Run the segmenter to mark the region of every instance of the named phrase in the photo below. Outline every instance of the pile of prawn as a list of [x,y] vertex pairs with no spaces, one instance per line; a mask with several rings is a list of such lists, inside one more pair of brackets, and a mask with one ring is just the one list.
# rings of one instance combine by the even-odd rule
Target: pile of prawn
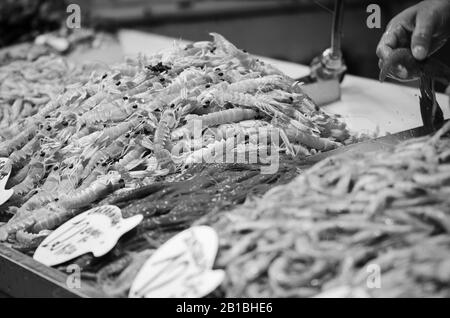
[[[170,174],[180,173],[190,166],[207,161],[222,163],[224,152],[244,155],[244,163],[251,151],[258,154],[269,147],[293,156],[302,157],[336,148],[353,139],[344,123],[316,108],[311,100],[303,93],[300,85],[271,66],[238,49],[220,35],[213,33],[213,41],[198,42],[187,46],[176,44],[171,48],[149,57],[138,57],[107,69],[95,68],[85,77],[86,69],[73,68],[63,59],[41,58],[29,64],[9,64],[3,74],[12,74],[21,79],[13,85],[14,77],[2,76],[2,102],[11,105],[8,110],[14,113],[14,123],[7,119],[9,126],[0,130],[4,139],[0,144],[0,156],[9,158],[14,170],[6,187],[14,189],[14,196],[0,209],[16,215],[0,229],[0,240],[13,237],[20,231],[26,230],[34,234],[53,229],[65,219],[103,198],[113,191],[125,191],[151,183]],[[261,132],[271,138],[258,138]],[[201,128],[196,135],[195,128],[200,124]]]
[[450,168],[450,123],[433,136],[410,140],[396,146],[390,151],[375,153],[331,157],[317,164],[289,184],[273,188],[260,199],[248,201],[233,211],[207,217],[198,223],[211,224],[218,230],[221,244],[216,267],[226,269],[227,277],[222,290],[229,297],[450,297]]
[[34,61],[14,61],[6,65],[0,66],[0,141],[11,138],[17,134],[22,126],[21,122],[26,118],[37,114],[39,110],[52,100],[56,100],[59,95],[63,94],[67,87],[75,83],[83,84],[88,82],[89,78],[82,69],[70,64],[64,59],[60,57],[52,55],[46,55]]

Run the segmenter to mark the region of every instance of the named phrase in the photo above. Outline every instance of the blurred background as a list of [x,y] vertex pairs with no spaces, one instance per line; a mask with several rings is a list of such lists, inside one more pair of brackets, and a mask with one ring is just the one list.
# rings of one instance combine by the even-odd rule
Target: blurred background
[[[309,64],[313,58],[330,45],[330,36],[333,4],[333,0],[240,0],[236,1],[224,0],[75,0],[68,1],[53,0],[0,0],[0,47],[29,40],[40,33],[60,28],[68,15],[65,11],[68,3],[75,3],[80,5],[82,12],[82,26],[113,32],[121,28],[134,29],[172,37],[195,41],[208,39],[208,32],[217,32],[222,34],[238,46],[254,54],[305,64]],[[401,0],[392,1],[354,0],[346,0],[343,45],[344,53],[349,73],[370,78],[377,78],[379,73],[375,51],[377,43],[390,19],[402,10],[419,1]],[[382,29],[369,29],[366,24],[367,15],[366,7],[372,3],[380,5],[382,12]],[[437,56],[450,65],[450,52],[448,44]]]

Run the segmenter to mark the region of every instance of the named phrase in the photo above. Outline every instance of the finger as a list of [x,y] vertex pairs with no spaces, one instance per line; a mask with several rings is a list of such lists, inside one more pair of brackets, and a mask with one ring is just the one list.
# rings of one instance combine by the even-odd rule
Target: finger
[[434,13],[427,10],[422,10],[418,12],[416,19],[416,25],[412,36],[411,43],[411,49],[414,57],[418,60],[424,60],[429,55],[430,51],[431,43],[436,21]]
[[393,50],[400,47],[404,47],[408,45],[408,37],[407,32],[404,27],[400,24],[396,24],[396,22],[391,22],[386,31],[383,35],[377,48],[377,54],[380,59],[385,59],[391,54]]
[[376,53],[379,58],[381,59],[385,59],[389,56],[392,51],[392,48],[395,47],[396,42],[395,35],[392,34],[387,31],[383,35],[377,47]]
[[385,60],[391,55],[393,50],[388,46],[379,46],[376,53],[380,60]]

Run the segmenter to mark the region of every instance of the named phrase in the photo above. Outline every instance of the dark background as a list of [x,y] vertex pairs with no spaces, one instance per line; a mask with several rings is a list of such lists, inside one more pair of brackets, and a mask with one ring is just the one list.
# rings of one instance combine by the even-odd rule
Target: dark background
[[[73,0],[67,2],[80,4],[83,16],[82,26],[91,26],[112,31],[123,27],[137,29],[163,35],[195,41],[208,39],[208,33],[214,31],[222,34],[239,47],[256,54],[304,64],[309,64],[312,59],[330,45],[331,18],[332,0],[312,1],[308,0],[174,0]],[[407,0],[385,1],[361,0],[346,0],[343,46],[346,61],[351,74],[378,79],[378,60],[375,54],[376,46],[389,20],[402,10],[418,2]],[[59,26],[54,20],[65,16],[63,1],[57,0],[0,0],[0,46],[27,39],[23,34],[27,30],[36,33]],[[368,14],[365,9],[371,3],[379,4],[382,10],[382,29],[369,29],[366,24]],[[436,55],[450,65],[450,49],[448,45]],[[9,15],[6,8],[8,4],[16,7]],[[22,12],[17,8],[22,4],[24,8]],[[10,24],[1,23],[7,20]]]

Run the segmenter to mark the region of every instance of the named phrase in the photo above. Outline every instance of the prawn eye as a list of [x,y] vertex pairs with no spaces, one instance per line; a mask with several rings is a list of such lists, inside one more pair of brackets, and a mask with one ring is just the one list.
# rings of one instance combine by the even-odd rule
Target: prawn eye
[[165,80],[165,78],[160,78],[160,82],[164,82]]
[[74,165],[72,164],[70,164],[68,168],[71,169],[73,169]]
[[57,202],[59,201],[59,198],[55,198],[54,201]]
[[212,86],[209,84],[208,84],[204,87],[209,88]]
[[47,131],[51,131],[52,129],[51,125],[50,127],[49,125],[46,129]]
[[103,167],[106,167],[108,165],[106,164],[108,163],[105,162],[101,163],[102,168]]
[[67,127],[68,126],[68,122],[67,121],[63,121],[62,124],[63,126]]
[[45,152],[40,152],[40,156],[43,157],[46,155]]
[[132,106],[133,109],[137,109],[138,107],[136,104]]
[[173,102],[170,106],[170,108],[174,108],[175,106],[175,104]]
[[224,76],[224,74],[225,73],[221,72],[217,74],[220,76]]
[[221,69],[220,68],[216,68],[215,71],[221,71]]
[[52,116],[48,115],[47,115],[43,118],[48,119]]
[[128,133],[124,136],[127,138],[131,137],[130,136],[130,134]]
[[56,171],[60,168],[58,166],[54,166],[53,169],[53,171]]
[[119,80],[117,83],[116,81],[116,86],[120,86],[121,84],[121,82]]
[[124,95],[123,100],[128,100],[129,99],[126,95],[125,97]]

